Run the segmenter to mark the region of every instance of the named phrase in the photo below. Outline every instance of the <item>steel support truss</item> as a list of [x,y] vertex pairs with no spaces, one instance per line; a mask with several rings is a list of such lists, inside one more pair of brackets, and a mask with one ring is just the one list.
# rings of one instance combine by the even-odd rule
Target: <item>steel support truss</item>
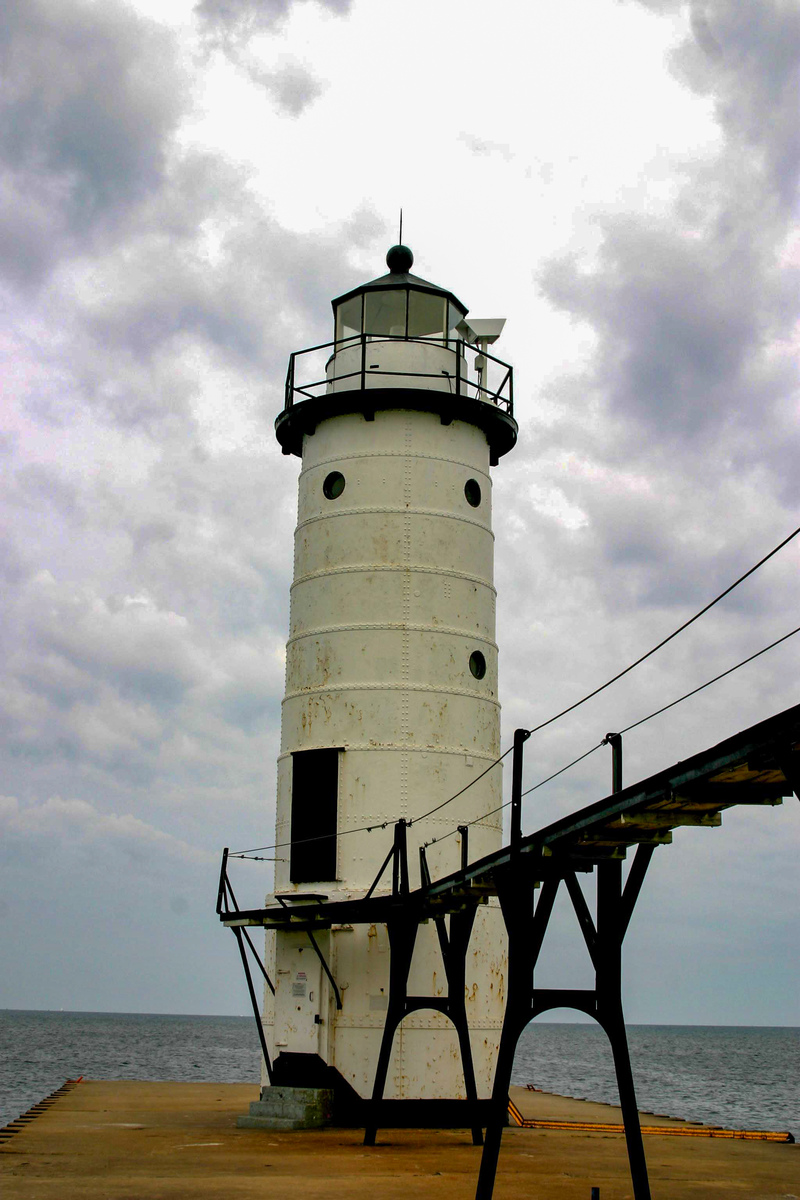
[[390,971],[387,1013],[377,1063],[368,1118],[365,1128],[364,1144],[370,1146],[375,1144],[380,1112],[395,1034],[402,1020],[411,1013],[424,1009],[437,1011],[447,1016],[455,1028],[459,1042],[473,1145],[483,1145],[483,1137],[478,1112],[478,1099],[465,1000],[466,955],[474,921],[477,904],[472,904],[466,911],[451,914],[448,930],[445,917],[437,917],[435,921],[447,982],[447,996],[408,995],[408,979],[420,922],[419,916],[413,913],[391,917],[386,923],[390,947]]
[[[395,824],[393,845],[369,891],[361,898],[329,902],[326,896],[306,896],[300,913],[278,898],[269,908],[240,911],[227,875],[228,851],[223,856],[216,912],[236,935],[270,1081],[272,1072],[245,946],[249,948],[270,988],[275,990],[246,930],[248,925],[307,932],[341,1008],[339,989],[313,935],[337,922],[386,923],[391,947],[388,1006],[370,1101],[365,1102],[365,1144],[374,1146],[395,1033],[406,1015],[425,1008],[441,1012],[453,1023],[459,1039],[467,1098],[463,1103],[475,1145],[483,1144],[480,1118],[488,1109],[478,1101],[465,1001],[466,960],[477,907],[493,894],[498,898],[508,937],[507,995],[475,1200],[491,1200],[508,1108],[509,1086],[517,1042],[528,1022],[552,1008],[571,1007],[595,1019],[610,1040],[618,1086],[635,1200],[651,1200],[622,1005],[622,946],[654,849],[671,841],[671,829],[680,826],[719,826],[723,809],[740,804],[774,806],[793,793],[800,798],[800,704],[628,788],[622,789],[622,743],[618,733],[605,736],[613,752],[612,795],[525,838],[521,837],[522,755],[528,732],[518,729],[514,741],[511,841],[498,852],[471,864],[468,860],[467,827],[463,826],[461,870],[444,879],[431,881],[423,848],[420,852],[420,888],[410,890],[405,819]],[[595,987],[581,990],[537,988],[535,970],[561,884],[568,893],[594,969]],[[420,923],[435,921],[447,982],[446,997],[408,995],[408,980]],[[593,917],[577,875],[595,871],[596,905]],[[391,891],[376,889],[391,862]],[[628,848],[636,851],[623,882],[623,859]]]
[[[597,911],[593,921],[575,872],[567,866],[560,879],[556,872],[542,884],[538,902],[534,902],[538,885],[514,865],[495,879],[508,937],[507,1002],[495,1071],[491,1107],[475,1200],[491,1200],[503,1131],[506,1124],[510,1081],[518,1039],[530,1021],[552,1008],[573,1008],[588,1014],[605,1030],[611,1045],[620,1099],[635,1200],[649,1200],[650,1192],[621,999],[621,945],[654,847],[640,845],[623,889],[621,860],[611,860],[597,865]],[[535,984],[535,970],[561,882],[566,886],[595,969],[595,988],[583,990],[538,988]]]

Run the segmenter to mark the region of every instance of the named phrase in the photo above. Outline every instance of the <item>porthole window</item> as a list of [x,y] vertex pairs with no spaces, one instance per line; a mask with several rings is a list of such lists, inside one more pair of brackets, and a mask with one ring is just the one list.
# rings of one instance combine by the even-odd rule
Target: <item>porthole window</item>
[[472,674],[476,679],[482,679],[486,673],[486,661],[484,655],[479,651],[475,651],[470,655],[469,662],[469,667]]
[[469,479],[464,486],[464,492],[469,505],[476,508],[481,504],[481,489],[479,483],[474,479]]
[[337,498],[343,493],[345,486],[345,478],[340,472],[335,471],[328,474],[323,483],[323,493],[326,498],[330,500]]

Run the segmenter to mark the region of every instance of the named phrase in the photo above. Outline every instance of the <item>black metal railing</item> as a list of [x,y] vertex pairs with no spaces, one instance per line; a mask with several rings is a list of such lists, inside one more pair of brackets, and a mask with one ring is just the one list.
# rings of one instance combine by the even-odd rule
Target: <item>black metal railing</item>
[[[471,397],[493,405],[513,416],[513,367],[477,346],[459,339],[420,337],[362,333],[348,338],[324,343],[292,353],[289,360],[285,389],[285,409],[292,408],[296,395],[300,400],[317,399],[331,391],[337,384],[349,379],[357,379],[362,390],[366,387],[367,377],[401,377],[407,379],[441,381],[443,376],[449,381],[451,394],[457,397]],[[433,346],[443,349],[453,357],[453,371],[425,372],[411,367],[399,370],[385,370],[375,365],[367,366],[367,347],[386,342],[413,343],[428,347]],[[297,359],[332,348],[332,354],[325,366],[343,350],[360,346],[360,363],[355,370],[329,376],[320,379],[298,382]],[[475,372],[476,378],[470,373],[465,357],[465,349],[476,352],[487,365],[482,372]],[[495,364],[499,369],[496,374],[501,377],[498,386],[488,385],[488,363]]]
[[[275,995],[275,987],[267,972],[266,968],[252,941],[246,927],[242,924],[232,926],[240,954],[267,1074],[270,1084],[274,1082],[273,1067],[266,1042],[259,1003],[256,993],[245,947],[246,943],[270,991]],[[228,848],[224,848],[219,879],[216,911],[219,916],[232,916],[240,911],[227,874]]]

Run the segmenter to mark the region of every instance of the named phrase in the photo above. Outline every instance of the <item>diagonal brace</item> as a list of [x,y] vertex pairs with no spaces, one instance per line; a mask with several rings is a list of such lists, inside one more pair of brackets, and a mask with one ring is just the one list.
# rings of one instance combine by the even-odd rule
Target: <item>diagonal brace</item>
[[564,880],[588,950],[594,966],[597,967],[597,932],[584,895],[573,869],[565,873]]
[[312,931],[308,928],[307,933],[311,944],[333,989],[336,1002],[337,1009],[341,1010],[343,1006],[339,989],[333,977],[327,962],[318,945],[313,935]]
[[654,845],[640,844],[637,850],[629,871],[619,902],[618,918],[619,922],[619,938],[621,943],[624,938],[649,865],[656,846]]
[[270,978],[267,972],[263,962],[254,945],[246,928],[242,927],[241,930],[248,944],[258,966],[269,988],[273,995],[275,994],[275,987]]
[[273,1082],[273,1070],[268,1050],[261,1016],[243,942],[241,927],[233,927],[240,953],[258,1033],[268,1078],[271,1085]]

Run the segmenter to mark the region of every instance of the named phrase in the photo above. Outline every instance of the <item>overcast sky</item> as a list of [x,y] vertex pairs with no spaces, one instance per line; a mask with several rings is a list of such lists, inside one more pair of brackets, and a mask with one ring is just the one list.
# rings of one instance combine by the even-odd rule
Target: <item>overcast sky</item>
[[[331,337],[330,298],[382,272],[401,204],[417,273],[454,291],[476,316],[509,318],[496,352],[515,365],[519,445],[495,470],[495,518],[503,741],[579,698],[666,635],[800,524],[798,372],[800,10],[795,1],[562,0],[557,4],[357,0],[6,0],[0,20],[0,173],[3,399],[0,853],[1,1007],[244,1014],[248,1005],[234,940],[213,915],[220,849],[271,841],[298,461],[282,457],[272,432],[289,352]],[[800,1025],[798,882],[800,804],[793,798],[779,808],[730,811],[720,830],[677,830],[671,847],[658,850],[626,944],[626,1010],[631,1021]],[[623,682],[527,743],[526,785],[797,626],[800,547],[794,542],[719,607]],[[625,738],[625,776],[629,783],[799,701],[800,636]],[[606,749],[528,798],[527,831],[607,794],[611,767]],[[589,970],[563,911],[539,982],[579,987]],[[257,905],[271,882],[268,866],[243,863],[234,876],[240,899]]]

